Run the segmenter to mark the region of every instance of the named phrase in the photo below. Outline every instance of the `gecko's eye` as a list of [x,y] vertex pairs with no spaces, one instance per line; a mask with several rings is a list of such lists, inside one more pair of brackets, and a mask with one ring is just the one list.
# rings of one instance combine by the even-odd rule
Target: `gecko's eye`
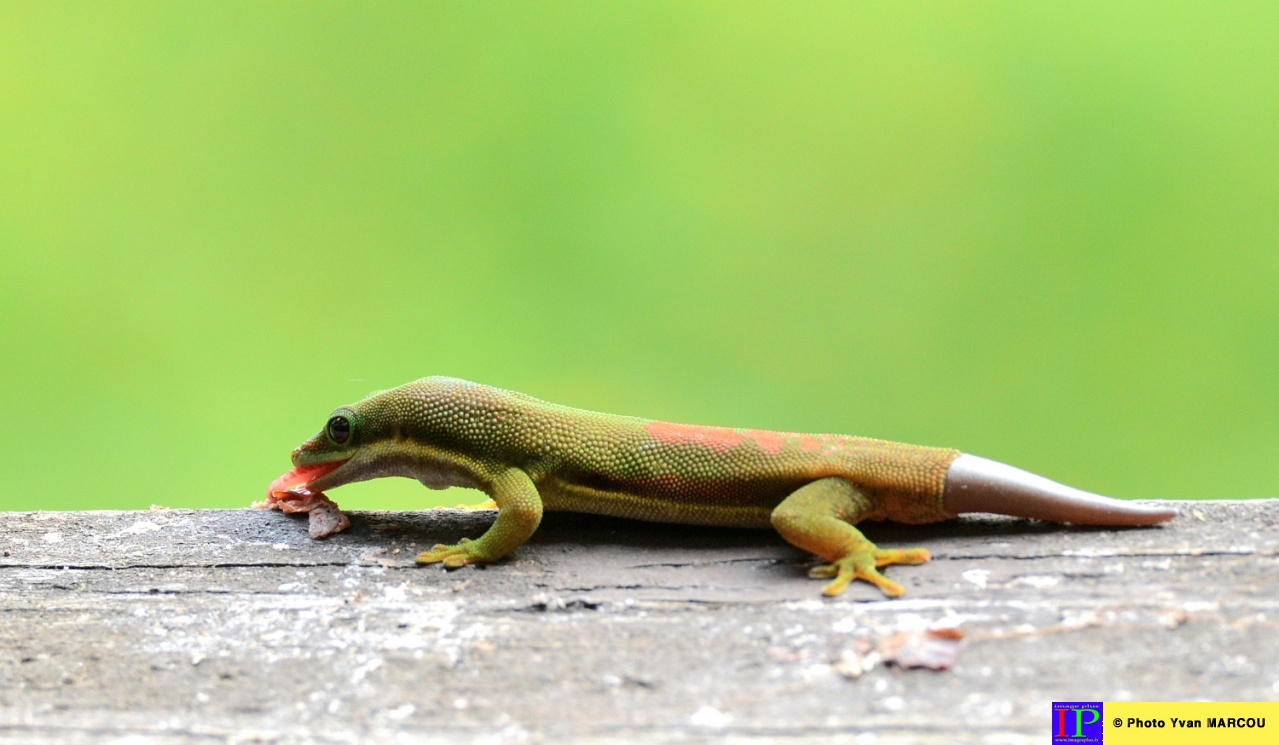
[[329,438],[334,442],[338,444],[343,444],[349,439],[351,432],[351,426],[349,421],[346,417],[340,416],[332,416],[326,426],[326,432]]

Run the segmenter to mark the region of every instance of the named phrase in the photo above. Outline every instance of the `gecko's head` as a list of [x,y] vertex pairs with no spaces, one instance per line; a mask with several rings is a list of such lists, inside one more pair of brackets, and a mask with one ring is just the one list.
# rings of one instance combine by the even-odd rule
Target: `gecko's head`
[[386,439],[386,392],[378,392],[352,405],[340,407],[330,414],[321,430],[293,450],[292,457],[294,468],[276,479],[268,488],[268,493],[301,487],[317,492],[377,476],[378,443]]

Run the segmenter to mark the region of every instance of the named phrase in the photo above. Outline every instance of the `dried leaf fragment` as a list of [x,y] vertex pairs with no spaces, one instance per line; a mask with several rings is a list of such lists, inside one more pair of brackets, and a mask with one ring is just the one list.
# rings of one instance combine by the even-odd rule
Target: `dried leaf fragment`
[[253,508],[264,509],[276,509],[286,514],[307,513],[309,520],[308,531],[311,539],[322,539],[346,529],[350,524],[349,520],[341,511],[338,505],[321,492],[312,493],[304,487],[297,487],[292,489],[272,491],[266,500],[253,503]]
[[950,669],[956,661],[963,638],[963,632],[956,628],[937,628],[933,629],[899,632],[880,641],[876,650],[885,662],[901,668],[924,668],[936,670]]

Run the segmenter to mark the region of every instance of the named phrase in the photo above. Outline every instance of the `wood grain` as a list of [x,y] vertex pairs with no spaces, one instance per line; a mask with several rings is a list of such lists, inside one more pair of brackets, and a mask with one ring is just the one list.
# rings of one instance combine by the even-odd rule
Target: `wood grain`
[[[924,566],[887,569],[909,594],[891,602],[864,584],[831,601],[803,574],[811,560],[768,532],[646,524],[565,514],[549,515],[533,541],[499,564],[450,572],[412,563],[416,550],[483,532],[492,512],[351,513],[351,529],[323,542],[308,539],[306,519],[253,510],[43,513],[0,513],[0,739],[13,742],[270,743],[601,741],[625,737],[668,743],[718,736],[753,741],[806,742],[874,734],[875,741],[1044,742],[1052,700],[1271,700],[1279,698],[1278,500],[1179,503],[1183,516],[1159,528],[1122,530],[1079,529],[981,515],[930,527],[870,525],[865,532],[886,547],[926,546],[935,558]],[[855,679],[840,673],[895,633],[938,624],[961,629],[965,638],[957,663],[947,672],[877,665]]]

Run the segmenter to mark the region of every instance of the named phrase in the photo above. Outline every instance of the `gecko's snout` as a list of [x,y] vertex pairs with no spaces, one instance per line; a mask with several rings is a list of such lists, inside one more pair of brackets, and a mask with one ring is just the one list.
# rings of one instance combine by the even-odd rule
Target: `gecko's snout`
[[323,431],[314,435],[303,442],[292,450],[291,457],[295,465],[299,465],[299,459],[303,458],[309,454],[312,455],[323,452],[330,449],[325,441],[325,435]]
[[303,460],[308,453],[313,453],[317,448],[315,442],[315,438],[311,438],[294,448],[291,453],[291,460],[294,466],[301,466]]

